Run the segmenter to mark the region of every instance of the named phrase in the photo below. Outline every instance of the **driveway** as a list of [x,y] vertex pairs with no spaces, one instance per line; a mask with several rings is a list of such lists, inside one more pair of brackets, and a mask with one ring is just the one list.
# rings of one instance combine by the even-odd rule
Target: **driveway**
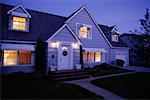
[[127,69],[140,72],[150,72],[150,68],[143,67],[137,66],[127,66],[122,68]]

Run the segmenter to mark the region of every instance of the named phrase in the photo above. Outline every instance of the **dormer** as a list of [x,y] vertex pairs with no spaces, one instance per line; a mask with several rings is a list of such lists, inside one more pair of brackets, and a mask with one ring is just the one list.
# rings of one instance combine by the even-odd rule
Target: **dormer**
[[7,14],[9,14],[9,24],[8,22],[9,30],[17,31],[28,32],[29,32],[29,23],[31,16],[20,3],[19,5],[8,11]]
[[118,42],[119,38],[118,40],[119,36],[119,34],[115,32],[113,32],[111,38],[112,36],[111,40],[114,42]]

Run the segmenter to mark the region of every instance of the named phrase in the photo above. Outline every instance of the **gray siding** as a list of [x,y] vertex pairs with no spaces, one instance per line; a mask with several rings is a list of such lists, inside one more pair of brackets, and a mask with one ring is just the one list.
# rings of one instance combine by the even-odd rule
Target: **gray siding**
[[17,12],[18,12],[26,14],[26,12],[20,7],[16,9],[12,11]]
[[16,72],[25,72],[26,73],[35,71],[35,66],[15,66],[11,67],[0,67],[1,73],[2,74],[10,74]]
[[100,32],[95,24],[89,15],[84,8],[83,10],[71,19],[68,23],[68,24],[75,33],[76,31],[76,22],[77,22],[90,25],[92,26],[92,39],[80,39],[83,44],[83,47],[90,48],[103,48],[109,52],[105,54],[105,58],[106,56],[105,60],[106,62],[110,62],[109,57],[110,46],[108,44],[102,35],[102,33]]
[[73,52],[73,64],[75,67],[75,64],[80,64],[80,50],[78,49],[74,49]]
[[[58,60],[58,54],[57,49],[49,48],[48,49],[48,53],[47,56],[48,54],[47,58],[48,57],[47,59],[48,63],[47,61],[48,65],[47,63],[48,67],[51,66],[58,66],[57,62]],[[52,58],[52,55],[54,55],[54,58]]]
[[76,42],[76,40],[68,29],[66,27],[60,31],[52,40],[53,41],[63,41],[72,42]]

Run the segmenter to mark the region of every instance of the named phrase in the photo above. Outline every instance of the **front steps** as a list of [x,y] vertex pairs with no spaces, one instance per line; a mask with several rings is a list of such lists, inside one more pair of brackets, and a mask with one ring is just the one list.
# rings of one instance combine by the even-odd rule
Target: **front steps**
[[57,81],[62,81],[73,80],[78,79],[89,78],[90,76],[87,72],[82,69],[83,70],[72,70],[60,71],[52,72],[51,74],[53,79]]

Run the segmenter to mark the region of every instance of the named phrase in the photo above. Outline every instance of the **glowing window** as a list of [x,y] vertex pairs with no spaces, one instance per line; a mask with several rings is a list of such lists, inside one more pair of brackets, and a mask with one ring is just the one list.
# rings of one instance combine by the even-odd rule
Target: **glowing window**
[[17,63],[17,59],[18,55],[17,51],[18,52],[17,50],[4,50],[4,65],[16,65]]
[[83,62],[87,62],[88,60],[88,52],[83,52]]
[[20,50],[19,53],[19,64],[31,64],[31,51],[25,50]]
[[100,52],[96,52],[95,55],[95,62],[100,62],[101,60],[101,53]]
[[26,30],[26,18],[20,17],[18,17],[14,16],[13,19],[13,29],[20,30]]
[[88,59],[89,62],[94,62],[94,52],[89,52]]
[[88,38],[89,28],[85,27],[81,27],[80,30],[80,36],[78,37],[83,38]]

